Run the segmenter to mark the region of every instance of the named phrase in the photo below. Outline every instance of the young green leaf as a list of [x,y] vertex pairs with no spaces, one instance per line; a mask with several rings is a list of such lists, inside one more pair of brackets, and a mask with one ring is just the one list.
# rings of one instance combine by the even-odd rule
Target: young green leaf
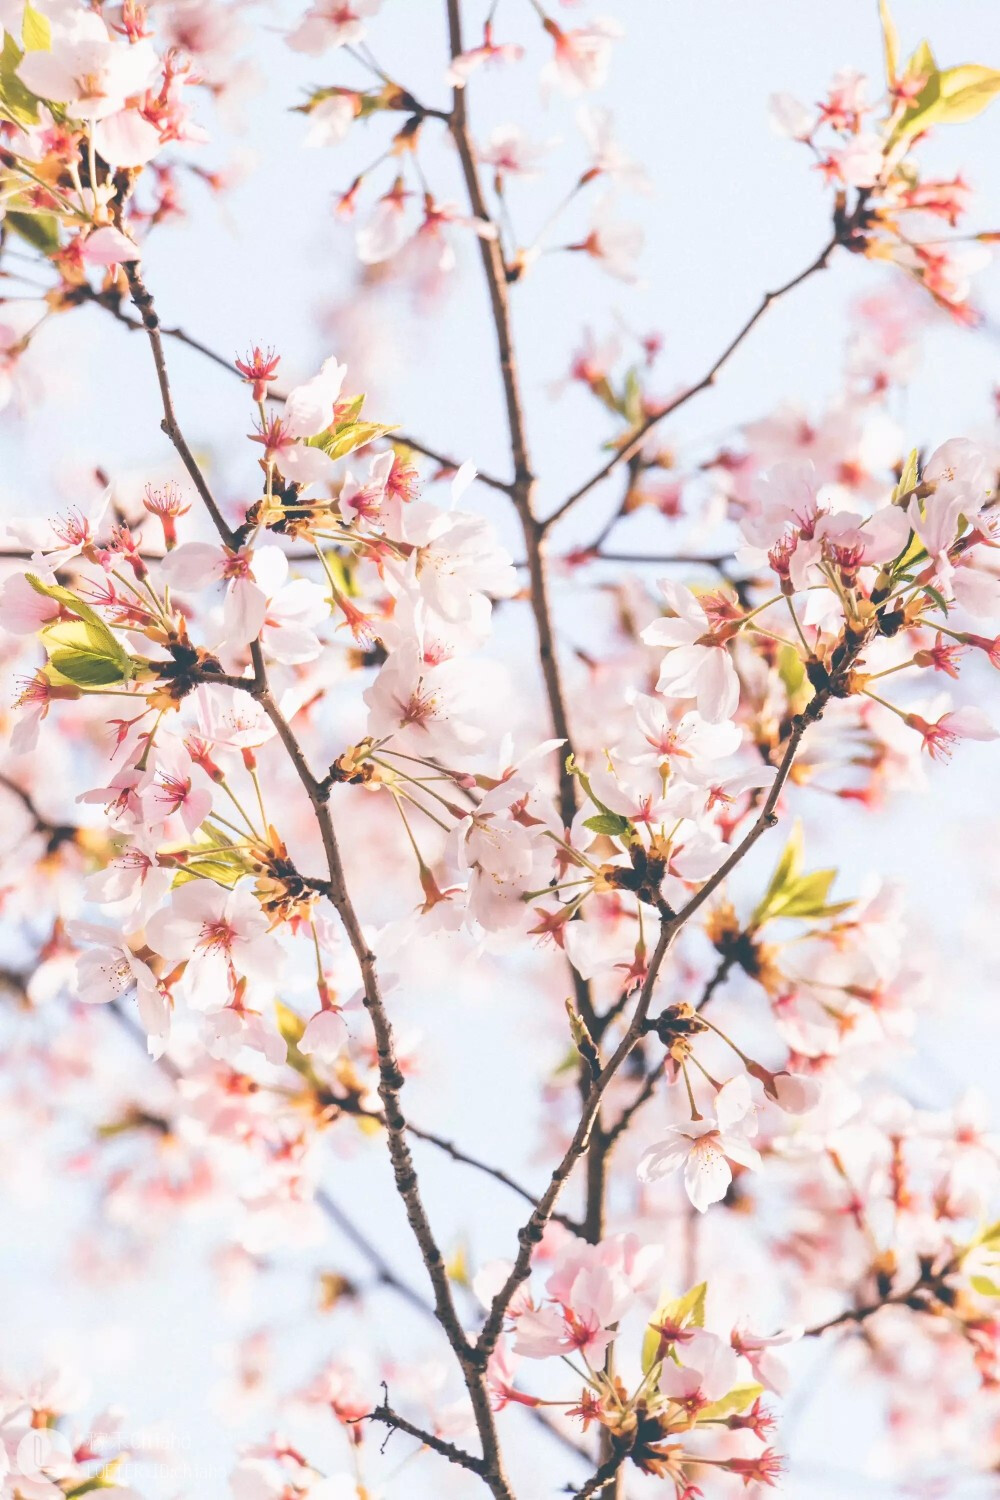
[[47,18],[28,2],[25,6],[22,27],[22,39],[25,51],[51,51],[52,36],[50,23]]
[[698,1414],[698,1421],[720,1420],[730,1415],[742,1412],[752,1405],[764,1392],[764,1387],[759,1384],[749,1384],[736,1387],[721,1399],[701,1409]]
[[621,815],[610,812],[604,812],[585,820],[584,826],[594,832],[609,837],[626,838],[632,829],[632,826],[628,819]]
[[879,14],[882,32],[887,83],[891,89],[896,83],[900,48],[898,32],[890,12],[888,0],[879,0]]
[[641,1357],[643,1373],[647,1373],[660,1356],[662,1337],[660,1330],[663,1326],[676,1327],[695,1326],[704,1328],[707,1282],[701,1282],[679,1298],[666,1298],[661,1300],[644,1334]]

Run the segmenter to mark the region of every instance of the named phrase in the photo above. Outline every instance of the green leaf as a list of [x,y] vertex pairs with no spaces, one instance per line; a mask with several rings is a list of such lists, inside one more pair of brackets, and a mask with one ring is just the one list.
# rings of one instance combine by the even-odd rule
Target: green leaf
[[751,928],[761,927],[765,922],[778,918],[817,919],[835,915],[849,908],[853,902],[828,903],[827,898],[837,872],[834,868],[801,874],[802,848],[802,826],[798,822],[780,859],[763,898],[751,918]]
[[339,420],[336,427],[356,422],[359,418],[366,399],[365,393],[360,393],[351,398],[351,400],[338,406]]
[[[39,636],[51,659],[59,652],[67,652],[102,660],[115,669],[116,678],[107,680],[128,681],[133,675],[135,663],[108,627],[96,615],[92,617],[58,621],[43,628]],[[53,661],[57,670],[63,670]]]
[[25,54],[16,40],[5,32],[3,46],[0,56],[0,102],[8,114],[21,124],[34,124],[38,122],[38,99],[19,79],[16,71]]
[[188,846],[181,846],[188,854],[187,862],[179,867],[172,882],[174,888],[196,879],[207,879],[228,889],[233,889],[241,878],[252,871],[252,867],[241,850],[235,848],[228,836],[207,820],[198,830],[194,842]]
[[644,412],[643,393],[638,373],[634,367],[629,369],[625,379],[624,391],[621,406],[621,412],[623,416],[632,426],[636,426],[642,421]]
[[354,560],[352,556],[333,549],[323,549],[323,560],[339,592],[349,598],[358,596],[359,588],[354,569]]
[[395,430],[394,426],[372,422],[347,421],[338,423],[332,431],[310,439],[308,445],[320,448],[334,459],[339,459],[358,449]]
[[744,1411],[764,1393],[764,1387],[760,1384],[750,1384],[736,1387],[723,1398],[701,1409],[698,1413],[698,1421],[717,1420]]
[[1000,1286],[985,1276],[975,1275],[970,1278],[971,1286],[981,1295],[989,1297],[1000,1297]]
[[790,645],[782,645],[778,653],[778,673],[787,693],[790,707],[795,711],[801,710],[812,695],[812,687],[808,680],[803,662],[797,649]]
[[834,868],[811,873],[802,877],[791,886],[774,914],[786,917],[813,917],[825,911],[827,895],[837,873]]
[[97,689],[132,680],[135,663],[107,627],[95,616],[93,621],[86,619],[63,620],[45,627],[39,634],[47,652],[49,670],[59,679],[81,689]]
[[990,1250],[1000,1250],[1000,1220],[986,1227],[977,1234],[963,1250],[963,1258],[974,1250],[983,1247]]
[[25,576],[30,586],[39,594],[52,599],[78,618],[87,622],[95,629],[107,631],[107,627],[93,608],[80,599],[68,589],[58,584],[46,584],[34,574],[28,572]]
[[919,474],[918,461],[918,451],[915,447],[910,452],[902,469],[899,480],[894,489],[892,499],[894,504],[902,497],[911,493],[917,486]]
[[280,1034],[286,1042],[290,1049],[297,1046],[305,1030],[306,1023],[296,1012],[279,1000],[275,1002],[275,1007],[278,1029]]
[[924,39],[919,44],[908,61],[905,71],[905,78],[910,79],[916,79],[920,78],[929,79],[938,72],[936,61],[929,43]]
[[940,74],[938,103],[934,117],[938,123],[957,123],[973,118],[983,111],[1000,92],[1000,71],[978,64],[965,64],[944,71]]
[[[589,776],[578,765],[574,757],[571,753],[566,759],[565,766],[567,774],[577,776],[589,800],[600,810],[601,814],[613,819],[618,819],[619,815],[603,804],[593,791]],[[592,823],[588,822],[586,826],[591,827]]]
[[627,837],[632,827],[628,819],[621,815],[611,812],[605,812],[585,820],[584,826],[596,833],[611,837]]
[[30,245],[48,256],[59,249],[59,220],[55,215],[47,212],[37,213],[12,211],[7,213],[4,222],[6,228]]
[[25,51],[51,50],[51,27],[46,17],[28,3],[25,5],[22,29],[22,39]]
[[126,678],[121,666],[109,657],[85,650],[72,648],[55,651],[50,655],[48,664],[57,679],[81,689],[96,690],[124,682]]
[[896,83],[900,48],[899,36],[889,8],[888,0],[879,0],[879,14],[883,39],[887,83],[890,88]]
[[928,47],[923,61],[930,60],[931,68],[913,66],[916,53],[908,66],[908,76],[921,76],[926,71],[928,75],[924,86],[893,132],[890,145],[923,131],[934,124],[957,123],[973,118],[982,112],[1000,92],[1000,71],[978,64],[964,64],[938,72]]
[[768,886],[752,920],[752,925],[757,925],[770,910],[772,905],[797,878],[801,869],[803,839],[801,822],[796,821],[789,839],[775,869]]
[[661,1300],[646,1330],[642,1345],[642,1368],[645,1375],[660,1357],[662,1337],[659,1329],[660,1325],[704,1327],[707,1282],[701,1282],[679,1298],[668,1298]]
[[944,615],[948,616],[949,610],[949,604],[939,590],[926,582],[922,586],[924,590],[931,598]]

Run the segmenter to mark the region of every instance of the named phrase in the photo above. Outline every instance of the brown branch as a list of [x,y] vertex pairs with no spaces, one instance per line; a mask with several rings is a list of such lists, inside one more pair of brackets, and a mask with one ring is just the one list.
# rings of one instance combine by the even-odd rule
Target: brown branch
[[[365,938],[349,892],[328,802],[329,790],[314,776],[293,730],[273,698],[259,641],[250,646],[254,672],[253,693],[273,725],[311,805],[325,853],[329,875],[326,893],[338,914],[361,972],[363,1001],[375,1035],[380,1096],[384,1112],[389,1154],[397,1190],[432,1286],[436,1314],[461,1367],[483,1448],[482,1477],[497,1500],[514,1500],[501,1461],[494,1417],[482,1370],[459,1319],[443,1257],[426,1213],[407,1139],[407,1122],[399,1099],[405,1080],[397,1060],[393,1030],[381,992],[375,958]],[[221,538],[230,546],[234,539],[177,424],[155,306],[135,264],[126,268],[133,299],[145,327],[153,355],[164,413],[163,425],[204,501]]]
[[897,1293],[888,1292],[877,1300],[846,1309],[834,1316],[805,1330],[803,1337],[814,1337],[836,1328],[851,1324],[860,1326],[882,1309],[889,1306],[903,1306],[915,1311],[930,1314],[935,1312],[933,1299],[942,1286],[946,1277],[955,1269],[957,1258],[953,1257],[936,1273],[923,1271],[909,1287]]
[[[620,1044],[589,1091],[577,1129],[534,1213],[519,1232],[520,1250],[511,1272],[493,1302],[476,1345],[477,1351],[489,1353],[498,1341],[511,1298],[530,1273],[532,1252],[575,1165],[587,1149],[592,1127],[604,1092],[643,1034],[659,969],[677,933],[719,887],[761,837],[778,822],[775,809],[806,728],[820,717],[833,690],[829,687],[816,694],[802,714],[796,716],[774,781],[754,824],[716,873],[700,888],[676,914],[662,919],[658,940],[630,1024]],[[855,644],[851,659],[860,651],[864,637]]]
[[383,1384],[383,1401],[361,1421],[375,1421],[389,1427],[390,1432],[399,1431],[418,1439],[423,1446],[446,1458],[451,1463],[483,1477],[483,1460],[476,1458],[459,1447],[412,1423],[391,1408],[388,1403],[388,1388]]
[[[627,1106],[607,1133],[606,1139],[609,1147],[613,1147],[630,1126],[635,1116],[653,1096],[658,1083],[665,1074],[670,1054],[666,1052],[647,1076],[632,1102]],[[717,988],[724,982],[735,963],[733,955],[726,955],[720,961],[715,970],[706,983],[695,1009],[699,1011],[709,1002]]]
[[498,1341],[511,1298],[530,1273],[532,1252],[541,1238],[564,1186],[577,1163],[587,1150],[592,1129],[603,1095],[618,1071],[640,1039],[659,970],[677,928],[669,921],[662,921],[658,938],[630,1025],[611,1058],[589,1089],[580,1119],[570,1144],[551,1176],[549,1184],[533,1212],[518,1234],[520,1248],[515,1262],[502,1287],[493,1300],[475,1348],[484,1362]]
[[839,226],[814,261],[784,284],[764,295],[755,310],[698,382],[687,388],[669,401],[656,408],[640,423],[617,451],[593,474],[564,500],[540,525],[541,532],[546,532],[595,487],[611,474],[620,464],[628,462],[641,448],[646,436],[659,422],[679,409],[695,396],[713,385],[718,374],[772,304],[827,266],[833,251],[842,241],[842,230]]
[[235,551],[236,535],[226,522],[210,488],[178,425],[165,360],[159,321],[152,299],[144,284],[137,261],[124,266],[133,302],[139,314],[152,351],[163,409],[162,429],[173,445],[185,469],[207,509],[217,531],[226,546]]
[[[178,326],[166,327],[161,325],[158,330],[161,337],[171,339],[200,354],[222,369],[242,380],[234,361],[228,359]],[[122,309],[119,297],[113,291],[109,293],[97,292],[88,285],[79,291],[79,300],[88,300],[106,309],[115,320],[131,331],[144,331],[145,321],[131,319]],[[411,435],[397,432],[388,439],[393,443],[407,447],[438,464],[443,470],[457,470],[461,462],[443,454]],[[507,494],[512,491],[512,484],[487,473],[477,471],[477,477],[486,486]],[[282,405],[286,399],[285,393],[271,388],[267,399]]]
[[[320,1187],[315,1196],[317,1205],[344,1238],[367,1262],[375,1274],[376,1283],[385,1287],[438,1328],[440,1327],[434,1306],[394,1270],[375,1243],[367,1236],[327,1190]],[[148,1055],[146,1032],[118,1001],[113,1001],[105,1008],[130,1039],[137,1044],[148,1062],[175,1082],[181,1076],[178,1068],[165,1054],[155,1060]],[[589,1459],[589,1455],[579,1447],[571,1436],[553,1424],[543,1408],[525,1408],[527,1415],[565,1448],[580,1458]],[[0,987],[5,986],[22,999],[27,1000],[27,976],[14,971],[0,969]]]
[[619,1450],[611,1453],[608,1457],[597,1469],[584,1486],[573,1494],[572,1500],[588,1500],[599,1495],[617,1480],[621,1469],[627,1457],[627,1452]]
[[[510,492],[522,527],[528,563],[530,600],[537,631],[540,662],[555,735],[564,740],[568,750],[573,742],[556,649],[549,595],[548,569],[541,525],[534,514],[535,479],[531,464],[517,362],[514,351],[507,271],[498,233],[492,239],[479,239],[480,256],[485,276],[495,334],[515,478]],[[455,88],[449,126],[456,147],[472,213],[485,223],[493,223],[482,189],[466,112],[466,89]],[[559,781],[560,813],[565,827],[571,824],[577,808],[576,782],[565,766],[566,752],[560,752]],[[452,59],[463,52],[460,0],[447,0],[449,40]],[[580,1009],[589,1023],[588,1010]]]

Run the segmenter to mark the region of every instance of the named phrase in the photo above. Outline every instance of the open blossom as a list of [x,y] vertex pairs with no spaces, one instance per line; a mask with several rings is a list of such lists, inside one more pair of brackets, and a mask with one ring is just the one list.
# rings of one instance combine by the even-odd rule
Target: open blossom
[[590,152],[590,164],[586,175],[598,175],[607,178],[613,184],[624,189],[646,193],[652,191],[649,179],[641,165],[626,155],[615,138],[613,116],[609,110],[583,103],[577,109],[576,122]]
[[172,964],[186,963],[185,984],[204,1009],[218,1002],[223,995],[235,990],[238,980],[249,980],[252,986],[266,989],[279,973],[282,953],[275,939],[268,934],[268,921],[247,885],[240,884],[229,890],[202,879],[186,883],[172,893],[169,905],[154,913],[147,923],[147,935],[150,946]]
[[736,1353],[746,1358],[756,1379],[768,1389],[780,1395],[787,1389],[788,1372],[783,1360],[772,1351],[796,1342],[802,1335],[802,1329],[797,1327],[790,1328],[769,1337],[753,1333],[745,1323],[739,1323],[731,1332],[731,1345]]
[[673,1127],[670,1135],[647,1150],[639,1163],[638,1174],[643,1182],[655,1181],[683,1166],[685,1187],[693,1206],[701,1212],[724,1197],[732,1180],[730,1160],[750,1169],[760,1169],[760,1155],[748,1142],[756,1132],[756,1121],[749,1083],[745,1075],[739,1075],[722,1086],[715,1100],[715,1118],[699,1119]]
[[554,43],[554,55],[544,68],[541,77],[543,88],[553,87],[571,96],[603,87],[609,67],[613,42],[621,38],[623,33],[617,23],[606,19],[595,20],[587,26],[564,31],[549,18],[544,24]]
[[948,759],[957,743],[962,739],[989,740],[1000,738],[1000,734],[982,711],[972,705],[942,714],[936,721],[930,722],[915,713],[905,715],[905,723],[921,734],[924,747],[933,759]]
[[949,551],[958,539],[961,518],[973,523],[992,492],[992,476],[985,456],[979,447],[968,440],[952,439],[942,445],[930,456],[922,472],[922,483],[930,487],[930,493],[923,501],[914,494],[907,507],[907,518],[935,564],[939,580],[947,584],[954,575]]
[[659,1377],[659,1390],[694,1413],[702,1407],[722,1399],[739,1383],[740,1361],[734,1349],[715,1334],[703,1328],[686,1329],[676,1344],[677,1362],[671,1359],[663,1359]]
[[614,1326],[637,1297],[653,1289],[662,1263],[662,1251],[654,1246],[643,1247],[635,1235],[617,1235],[596,1245],[572,1244],[558,1258],[558,1263],[546,1282],[547,1300],[541,1306],[526,1306],[516,1317],[515,1353],[534,1359],[580,1352],[593,1364],[599,1363],[613,1335]]
[[[321,643],[314,628],[329,617],[329,604],[326,592],[318,582],[304,578],[288,580],[289,565],[285,555],[278,547],[264,546],[254,550],[252,562],[254,584],[264,594],[263,617],[257,631],[265,656],[287,666],[314,660],[321,652]],[[240,631],[226,628],[226,637],[220,648],[220,659],[227,669],[241,670],[246,661],[243,653],[238,648],[247,645],[252,636],[243,641]]]
[[478,150],[478,159],[485,165],[493,167],[498,176],[506,174],[527,178],[537,176],[541,159],[549,151],[551,143],[530,141],[516,124],[496,126]]
[[376,741],[390,741],[392,747],[400,752],[449,761],[481,743],[485,735],[469,716],[477,669],[465,661],[426,662],[418,644],[411,642],[393,651],[363,697],[369,709],[368,734]]
[[27,51],[18,66],[18,77],[36,95],[66,105],[69,113],[77,119],[99,121],[120,111],[129,97],[142,93],[154,80],[160,65],[151,43],[143,38],[132,44],[112,34],[98,13],[82,9],[62,13],[51,27],[51,48]]
[[367,224],[359,228],[356,237],[356,249],[359,261],[366,265],[376,265],[391,258],[401,250],[411,232],[406,221],[406,202],[409,195],[405,189],[402,178],[398,178],[389,192],[380,198]]
[[302,19],[288,37],[288,46],[313,57],[335,48],[354,45],[363,40],[366,34],[365,20],[377,13],[382,0],[320,0],[305,12]]
[[115,908],[127,932],[137,931],[165,898],[173,882],[174,871],[159,864],[157,857],[157,841],[145,830],[139,828],[120,853],[104,868],[87,877],[85,888],[88,897],[95,902]]
[[156,980],[149,966],[120,941],[112,928],[79,921],[71,927],[69,934],[75,941],[95,945],[83,950],[77,962],[77,993],[80,999],[92,1004],[109,1003],[138,988],[155,990]]
[[616,755],[623,760],[636,764],[651,763],[669,766],[672,773],[684,777],[703,761],[728,756],[737,750],[741,741],[741,730],[727,719],[713,724],[694,711],[689,711],[678,716],[663,699],[636,693],[634,700],[634,723],[629,726],[628,737],[616,748]]
[[186,748],[176,740],[169,740],[155,748],[155,779],[143,796],[143,805],[152,824],[169,816],[178,817],[190,837],[195,833],[212,811],[212,791],[203,770],[196,765]]
[[569,248],[585,252],[600,263],[608,273],[623,281],[632,282],[636,280],[636,264],[644,245],[644,234],[640,225],[620,221],[615,215],[614,205],[607,199],[595,205],[591,230],[585,239]]
[[486,22],[482,43],[455,56],[445,74],[446,80],[455,88],[464,88],[474,71],[485,64],[512,63],[519,61],[524,56],[524,49],[516,43],[499,43],[494,41],[491,22]]
[[321,447],[310,445],[307,440],[325,434],[334,423],[336,406],[347,367],[330,358],[323,363],[319,374],[288,392],[280,418],[274,419],[255,439],[264,445],[266,458],[275,464],[284,477],[304,487],[331,479],[336,463]]
[[309,148],[319,148],[337,145],[346,138],[360,108],[361,101],[358,95],[348,90],[337,90],[309,105],[308,115],[309,127],[302,144]]
[[838,176],[848,185],[859,188],[870,187],[877,182],[885,168],[884,143],[876,134],[862,133],[852,138],[844,149],[831,154],[830,161]]
[[315,1057],[323,1063],[333,1062],[345,1049],[348,1039],[347,1025],[340,1011],[332,1007],[319,1010],[310,1018],[298,1043],[298,1050],[306,1055]]
[[408,566],[403,572],[404,579],[411,578],[430,607],[446,621],[459,621],[472,615],[477,595],[490,598],[507,597],[516,592],[517,580],[509,553],[498,544],[493,526],[483,517],[460,511],[446,512],[419,500],[406,508],[400,529],[403,539],[414,548]]
[[263,625],[267,604],[267,594],[258,582],[254,570],[259,554],[263,565],[269,552],[281,553],[278,548],[263,547],[258,554],[246,547],[234,553],[229,548],[215,544],[191,542],[182,544],[171,551],[160,566],[172,585],[177,590],[198,590],[212,583],[226,582],[223,623],[226,639],[232,646],[243,646],[256,639]]
[[113,495],[113,488],[109,485],[102,489],[95,489],[87,501],[74,506],[65,512],[44,518],[20,517],[8,522],[7,530],[15,540],[33,549],[32,562],[54,569],[83,554],[93,556],[106,522]]
[[658,618],[642,632],[642,639],[647,645],[667,647],[667,655],[663,658],[656,690],[671,697],[695,699],[701,716],[712,724],[731,718],[738,705],[740,693],[739,679],[724,640],[712,628],[704,610],[690,590],[669,580],[661,580],[660,589],[676,618]]

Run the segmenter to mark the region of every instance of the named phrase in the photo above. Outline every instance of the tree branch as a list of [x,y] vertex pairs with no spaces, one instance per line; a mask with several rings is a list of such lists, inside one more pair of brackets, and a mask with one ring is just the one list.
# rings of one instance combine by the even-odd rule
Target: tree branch
[[[379,1078],[378,1090],[384,1113],[389,1153],[396,1186],[433,1289],[435,1312],[461,1367],[483,1447],[482,1477],[497,1500],[513,1500],[499,1454],[495,1422],[482,1370],[459,1320],[445,1264],[425,1209],[407,1139],[407,1122],[399,1100],[405,1079],[397,1060],[393,1030],[380,989],[375,957],[366,941],[348,890],[341,855],[327,799],[329,792],[313,774],[295,734],[272,696],[259,641],[251,645],[254,695],[276,730],[312,807],[326,858],[329,875],[326,893],[339,916],[361,972],[363,1002],[374,1030]],[[127,267],[130,289],[150,341],[164,410],[163,425],[207,507],[221,539],[232,547],[234,537],[222,516],[176,421],[155,306],[136,265]]]
[[591,1497],[596,1497],[616,1481],[627,1456],[626,1452],[620,1450],[611,1453],[608,1457],[598,1468],[582,1488],[574,1493],[572,1500],[591,1500]]
[[839,226],[814,261],[784,284],[765,294],[754,311],[699,381],[653,411],[641,422],[618,450],[593,474],[564,500],[541,524],[541,531],[545,533],[594,488],[606,478],[621,464],[629,461],[641,448],[647,434],[661,421],[682,407],[696,395],[713,385],[718,374],[772,304],[827,266],[833,251],[842,240]]
[[[572,745],[568,714],[556,650],[549,595],[548,572],[541,527],[534,510],[535,477],[531,465],[517,362],[514,352],[507,271],[498,233],[493,239],[479,238],[479,251],[487,286],[496,342],[514,470],[514,482],[510,492],[521,523],[528,563],[530,600],[537,631],[540,662],[555,735]],[[449,127],[457,150],[472,213],[486,223],[493,223],[482,189],[466,113],[466,88],[455,88]],[[561,817],[565,826],[571,825],[578,804],[574,777],[565,770],[565,754],[560,752],[559,783]],[[463,52],[460,0],[447,0],[450,51],[453,59]]]
[[[228,359],[178,326],[168,327],[160,325],[158,329],[160,337],[171,339],[198,353],[231,375],[243,379],[232,360]],[[99,292],[86,284],[78,290],[79,300],[88,300],[108,311],[115,320],[131,331],[143,331],[146,327],[144,320],[133,320],[123,311],[118,294]],[[460,465],[460,461],[443,454],[409,434],[396,432],[388,439],[393,443],[407,447],[438,464],[443,470],[456,470]],[[477,471],[477,478],[486,486],[509,495],[513,484],[488,473]],[[282,405],[287,397],[279,390],[269,389],[268,399]]]
[[383,1384],[383,1400],[367,1417],[359,1420],[378,1422],[389,1427],[391,1436],[392,1431],[400,1431],[418,1439],[423,1446],[446,1458],[451,1463],[483,1477],[483,1460],[475,1458],[463,1449],[408,1421],[388,1405],[388,1388]]
[[[625,1109],[607,1133],[606,1139],[609,1147],[613,1147],[630,1126],[635,1116],[653,1096],[656,1086],[666,1071],[669,1053],[665,1052],[663,1056],[648,1074],[632,1102]],[[735,963],[734,955],[726,955],[720,961],[715,970],[706,983],[695,1009],[699,1011],[708,1003],[717,988],[724,982]]]

